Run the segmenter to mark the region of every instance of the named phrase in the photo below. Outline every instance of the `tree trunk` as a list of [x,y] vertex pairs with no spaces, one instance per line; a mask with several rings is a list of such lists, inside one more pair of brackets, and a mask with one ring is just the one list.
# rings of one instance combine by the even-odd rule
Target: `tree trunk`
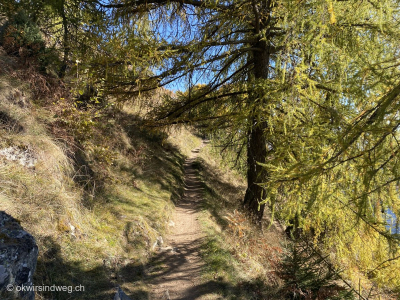
[[[267,123],[263,117],[256,117],[257,111],[254,109],[252,115],[248,117],[251,121],[248,132],[247,139],[247,188],[244,200],[243,205],[248,211],[254,222],[260,222],[263,216],[265,204],[258,204],[266,197],[265,189],[258,184],[266,182],[268,173],[266,169],[257,163],[264,163],[267,155],[266,143],[267,139],[265,135],[265,131],[267,127]],[[256,42],[255,48],[262,49],[262,51],[255,51],[253,54],[254,64],[253,77],[255,80],[262,79],[268,79],[269,73],[270,48],[265,40]],[[251,100],[262,99],[262,95],[258,95],[254,93],[251,98]]]
[[70,50],[68,38],[69,33],[68,30],[68,22],[67,17],[65,11],[65,1],[62,1],[62,3],[60,9],[60,13],[62,18],[63,30],[63,60],[58,74],[59,78],[63,79],[65,76],[68,65],[69,55]]
[[259,204],[265,196],[265,189],[258,184],[260,183],[264,183],[267,177],[267,173],[266,169],[258,164],[258,162],[265,162],[266,154],[266,140],[264,136],[264,128],[259,124],[253,123],[253,127],[249,130],[247,146],[247,188],[243,204],[255,222],[260,222],[263,216],[265,204]]

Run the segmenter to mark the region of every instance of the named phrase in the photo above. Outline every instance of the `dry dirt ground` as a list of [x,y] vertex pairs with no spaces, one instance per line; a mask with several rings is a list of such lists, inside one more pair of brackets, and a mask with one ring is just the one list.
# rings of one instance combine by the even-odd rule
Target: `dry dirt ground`
[[151,275],[150,284],[152,288],[150,296],[151,300],[169,299],[174,300],[215,299],[221,299],[217,295],[213,294],[211,286],[202,284],[201,279],[201,271],[204,265],[199,252],[202,242],[202,234],[198,219],[200,211],[200,204],[202,197],[202,185],[197,176],[193,164],[201,147],[192,151],[191,157],[187,159],[184,166],[185,170],[185,191],[183,197],[176,207],[170,235],[166,239],[163,246],[159,249],[159,253],[154,262],[152,269],[148,271]]

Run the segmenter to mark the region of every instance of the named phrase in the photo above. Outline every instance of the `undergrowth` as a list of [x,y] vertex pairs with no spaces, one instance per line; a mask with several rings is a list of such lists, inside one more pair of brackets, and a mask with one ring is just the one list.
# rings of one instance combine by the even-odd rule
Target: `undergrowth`
[[204,274],[204,281],[217,281],[219,289],[217,293],[227,299],[333,299],[354,299],[354,293],[340,281],[341,278],[336,271],[326,264],[326,258],[315,252],[306,239],[302,242],[288,240],[279,222],[270,220],[268,210],[265,215],[263,230],[253,225],[242,210],[241,203],[245,190],[243,178],[239,174],[229,170],[229,164],[224,163],[210,145],[203,149],[195,166],[200,177],[203,181],[204,191],[203,214],[201,219],[206,235],[202,251],[202,256],[206,263],[206,268]]
[[282,245],[280,245],[282,232],[276,227],[269,233],[263,234],[251,224],[240,209],[240,204],[245,192],[245,182],[240,175],[230,170],[214,152],[211,145],[203,148],[195,165],[203,182],[204,192],[203,212],[201,222],[206,234],[205,242],[201,252],[206,264],[204,275],[204,280],[219,282],[219,294],[228,299],[280,299],[278,292],[282,282],[276,273],[277,265],[281,262]]

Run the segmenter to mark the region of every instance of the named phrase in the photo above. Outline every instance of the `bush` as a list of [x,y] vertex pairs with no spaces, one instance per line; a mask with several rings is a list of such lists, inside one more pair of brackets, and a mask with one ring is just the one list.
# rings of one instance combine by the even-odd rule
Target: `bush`
[[5,27],[1,37],[1,42],[6,52],[11,55],[22,57],[36,57],[45,52],[45,44],[38,26],[32,21],[24,10],[20,10],[12,17],[11,17],[4,27]]

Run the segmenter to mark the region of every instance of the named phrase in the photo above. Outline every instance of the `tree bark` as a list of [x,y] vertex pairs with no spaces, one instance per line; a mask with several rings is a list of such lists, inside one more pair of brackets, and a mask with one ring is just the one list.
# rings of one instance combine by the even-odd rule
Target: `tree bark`
[[[254,91],[249,98],[251,102],[257,100],[257,108],[252,109],[252,115],[248,117],[251,122],[248,130],[247,143],[247,188],[243,204],[249,213],[253,221],[262,225],[261,221],[264,213],[265,204],[260,204],[266,196],[266,189],[259,184],[266,184],[268,177],[268,173],[267,169],[258,163],[265,163],[267,154],[266,142],[267,142],[266,130],[268,125],[265,117],[259,114],[258,110],[264,98],[261,92]],[[254,79],[256,83],[269,78],[269,68],[271,53],[276,50],[268,40],[270,30],[267,29],[271,26],[271,18],[270,14],[274,5],[272,0],[258,1],[252,0],[253,13],[254,17],[253,24],[253,34],[258,40],[252,45],[256,49],[252,53],[254,64],[254,68],[252,73],[249,77]],[[266,36],[262,37],[262,32],[266,29]]]
[[63,79],[65,77],[67,68],[68,66],[69,54],[70,50],[68,38],[69,38],[68,26],[68,22],[67,17],[65,11],[65,1],[62,1],[60,9],[60,14],[62,18],[63,30],[63,60],[58,74],[59,78]]
[[258,162],[265,162],[266,154],[266,140],[264,136],[264,128],[260,124],[256,124],[253,118],[253,126],[249,129],[247,145],[247,163],[248,167],[247,172],[247,188],[243,204],[255,222],[261,222],[264,212],[265,204],[259,204],[263,199],[266,196],[264,188],[259,185],[260,183],[264,183],[267,177],[267,173],[266,169],[258,164]]
[[[253,115],[249,117],[251,121],[248,132],[247,139],[247,188],[243,204],[244,208],[248,211],[254,222],[258,223],[261,222],[263,216],[265,204],[259,204],[266,196],[265,188],[261,187],[260,184],[266,182],[268,175],[268,173],[265,167],[260,166],[259,163],[265,163],[267,152],[266,144],[267,138],[265,134],[266,130],[268,124],[263,117],[256,117],[257,111],[253,110]],[[263,50],[261,51],[253,51],[254,67],[253,76],[255,80],[262,79],[268,79],[269,73],[270,47],[265,40],[261,41],[261,40],[256,43],[256,47]],[[258,95],[255,93],[249,98],[253,100],[257,99],[262,99],[262,95]]]

